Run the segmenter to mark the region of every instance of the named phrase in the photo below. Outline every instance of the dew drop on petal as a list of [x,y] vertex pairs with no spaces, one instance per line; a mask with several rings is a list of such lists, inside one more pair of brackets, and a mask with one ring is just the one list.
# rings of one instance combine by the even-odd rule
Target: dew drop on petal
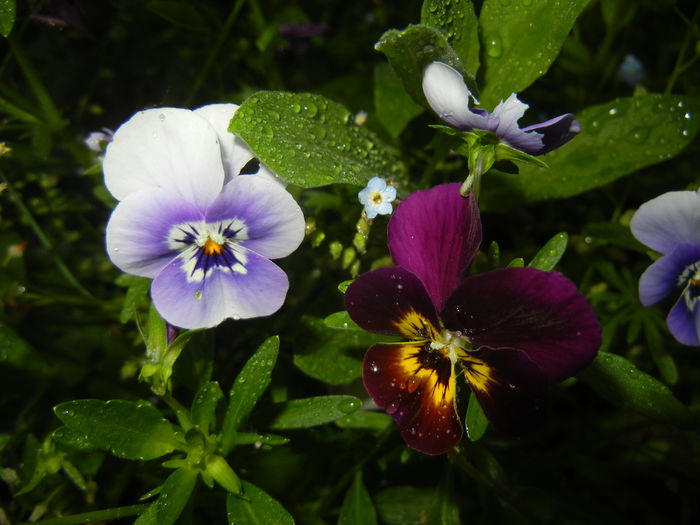
[[159,116],[159,120],[162,122],[164,122],[166,118],[166,116],[162,113],[160,113]]
[[194,292],[194,296],[195,300],[201,300],[203,295],[202,290],[198,290]]

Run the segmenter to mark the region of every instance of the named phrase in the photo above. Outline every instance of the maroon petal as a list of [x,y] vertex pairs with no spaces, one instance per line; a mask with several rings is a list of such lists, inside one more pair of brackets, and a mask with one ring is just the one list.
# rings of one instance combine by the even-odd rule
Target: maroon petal
[[377,405],[393,417],[406,444],[410,447],[426,454],[435,455],[446,452],[461,440],[462,430],[455,406],[456,388],[452,361],[440,351],[431,349],[428,342],[401,343],[372,345],[364,357],[363,378],[366,389]]
[[390,335],[397,335],[415,339],[435,339],[440,326],[435,308],[422,283],[415,275],[400,267],[388,267],[366,273],[358,277],[346,290],[344,302],[349,315],[359,326],[368,331]]
[[601,342],[601,328],[591,307],[575,285],[561,274],[541,271],[529,268],[509,268],[496,270],[467,278],[445,303],[442,319],[447,329],[461,332],[475,347],[500,348],[514,348],[524,351],[552,384],[575,374],[593,360]]
[[388,226],[388,246],[395,264],[405,268],[420,278],[438,310],[440,310],[443,302],[456,287],[468,268],[481,242],[481,223],[477,203],[472,193],[466,199],[459,194],[460,183],[438,185],[429,190],[417,191],[404,199],[393,214]]
[[514,435],[520,435],[531,431],[539,426],[545,414],[545,400],[547,380],[535,364],[522,351],[506,348],[496,350],[484,349],[461,354],[458,361],[464,370],[465,377],[490,422],[499,430]]

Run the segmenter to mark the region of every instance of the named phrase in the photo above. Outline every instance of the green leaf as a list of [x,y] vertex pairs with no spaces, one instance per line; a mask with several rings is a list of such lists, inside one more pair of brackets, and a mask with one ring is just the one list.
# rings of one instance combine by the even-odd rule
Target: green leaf
[[639,369],[632,363],[621,356],[600,351],[594,362],[578,375],[581,380],[611,402],[615,404],[634,411],[656,421],[672,424],[684,428],[696,428],[699,423],[698,418],[682,403],[677,399],[666,385]]
[[366,430],[378,433],[386,429],[391,424],[392,420],[391,416],[383,412],[360,410],[340,419],[335,421],[336,425],[342,428]]
[[545,73],[558,54],[561,47],[579,15],[591,0],[571,0],[564,2],[557,0],[539,0],[532,2],[517,1],[513,4],[499,0],[486,0],[483,5],[479,20],[482,31],[482,46],[485,51],[485,83],[481,97],[482,104],[489,109],[512,94],[522,91]]
[[506,268],[522,268],[525,266],[524,259],[520,257],[511,260],[506,266]]
[[222,427],[222,449],[226,455],[233,446],[232,437],[243,421],[250,413],[259,399],[270,383],[272,373],[278,356],[279,346],[279,336],[273,336],[264,341],[244,366],[231,387],[229,398],[229,403]]
[[481,439],[487,430],[489,422],[484,413],[482,408],[473,392],[470,393],[465,422],[468,438],[472,441],[477,441]]
[[408,123],[415,117],[423,111],[423,107],[416,104],[406,92],[401,81],[392,68],[387,64],[377,64],[374,69],[374,103],[377,117],[389,134],[394,137],[398,137]]
[[623,224],[606,222],[600,222],[598,223],[590,223],[583,227],[582,233],[586,243],[592,246],[610,244],[621,247],[626,249],[633,250],[643,253],[647,253],[649,249],[634,238],[629,227]]
[[430,507],[433,497],[432,491],[427,489],[420,489],[408,486],[397,486],[388,488],[381,491],[375,495],[374,499],[381,522],[387,525],[401,525],[425,523],[426,517],[426,512]]
[[423,71],[428,64],[434,61],[441,61],[457,69],[464,77],[472,93],[478,96],[478,91],[473,77],[465,69],[455,50],[450,46],[445,35],[439,30],[433,27],[425,25],[412,25],[402,31],[394,30],[386,31],[375,45],[375,48],[385,54],[389,60],[394,70],[403,83],[405,90],[415,102],[425,107],[429,107],[422,90],[422,81]]
[[338,525],[376,525],[377,521],[376,512],[372,501],[362,481],[362,472],[358,470],[355,474],[353,483],[350,487],[345,496],[338,521]]
[[385,177],[399,176],[405,173],[405,167],[399,159],[395,150],[384,143],[366,127],[355,124],[351,114],[346,108],[319,95],[268,91],[257,93],[246,100],[235,113],[229,129],[243,139],[259,159],[281,178],[289,182],[306,188],[336,183],[347,183],[362,186],[373,176]]
[[51,439],[62,448],[65,449],[81,451],[93,451],[101,448],[94,445],[85,434],[67,426],[61,426],[53,431],[51,434]]
[[432,499],[432,503],[428,512],[428,519],[425,525],[460,525],[461,523],[458,506],[455,504],[451,488],[450,473],[448,469],[447,475],[436,489]]
[[536,167],[544,168],[548,167],[547,163],[537,156],[530,155],[526,153],[507,145],[499,142],[495,149],[495,157],[496,161],[509,161],[532,165]]
[[283,445],[289,442],[291,440],[286,437],[273,434],[257,434],[253,433],[235,432],[233,438],[233,443],[236,445],[249,445],[254,444],[259,446],[262,445],[269,445],[274,446]]
[[16,15],[16,0],[0,0],[0,34],[5,37],[9,36],[15,23]]
[[116,281],[119,286],[126,286],[127,288],[119,318],[122,323],[126,323],[131,319],[135,319],[137,312],[147,309],[149,304],[148,293],[152,280],[147,278],[134,276],[127,274],[123,274],[118,277]]
[[448,42],[454,49],[467,71],[475,76],[479,68],[479,53],[480,49],[479,38],[479,25],[471,0],[456,0],[452,2],[446,2],[442,0],[425,0],[422,5],[421,16],[421,23],[427,25],[435,27],[443,31],[447,37]]
[[43,358],[33,347],[9,327],[0,321],[0,364],[7,365],[33,372],[44,374],[49,372],[48,366]]
[[195,486],[198,474],[197,470],[182,468],[174,471],[160,488],[158,497],[134,523],[134,525],[169,525],[175,523],[185,507]]
[[[371,334],[362,330],[343,312],[338,312],[323,320],[308,316],[302,316],[303,326],[308,330],[301,339],[300,348],[294,355],[294,364],[303,372],[309,376],[332,385],[338,385],[347,384],[361,377],[362,369],[362,362],[360,358],[368,347],[379,341],[389,341],[390,337]],[[352,350],[357,350],[353,355]]]
[[513,205],[542,200],[569,197],[604,185],[647,166],[672,158],[693,141],[700,130],[700,98],[669,95],[645,95],[636,97],[617,99],[608,103],[587,108],[578,115],[582,132],[569,143],[545,156],[550,169],[546,170],[522,165],[519,175],[492,173],[485,178],[480,199],[480,209],[503,209],[503,202]]
[[301,429],[320,425],[337,420],[354,412],[361,406],[361,402],[358,398],[348,395],[331,395],[291,400],[281,404],[269,426],[271,430]]
[[529,267],[544,271],[552,271],[556,265],[565,253],[568,242],[568,236],[566,232],[562,232],[553,236],[537,253],[533,258],[528,265]]
[[243,481],[243,496],[239,497],[233,494],[228,494],[226,502],[228,522],[229,525],[291,525],[295,523],[292,517],[279,502],[264,491],[249,482]]
[[191,406],[191,417],[192,423],[198,427],[202,431],[208,434],[215,427],[215,413],[218,403],[224,396],[222,391],[217,382],[207,382],[202,385],[196,394]]
[[85,441],[100,449],[109,451],[117,457],[135,460],[147,460],[160,457],[171,452],[180,446],[174,426],[161,416],[160,412],[149,403],[118,400],[104,401],[92,399],[84,399],[71,401],[57,405],[54,410],[59,419],[70,429],[85,435]]

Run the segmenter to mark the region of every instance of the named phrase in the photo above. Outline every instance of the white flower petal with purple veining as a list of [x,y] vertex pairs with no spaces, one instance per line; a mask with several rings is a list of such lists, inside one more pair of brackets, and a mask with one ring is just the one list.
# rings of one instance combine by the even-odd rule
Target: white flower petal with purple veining
[[670,253],[677,245],[684,244],[700,246],[700,193],[693,191],[673,191],[661,195],[641,205],[633,217],[630,225],[633,235],[641,242],[647,246],[663,254]]
[[234,217],[242,221],[246,228],[246,239],[241,240],[241,245],[265,257],[272,259],[284,257],[293,252],[303,240],[305,229],[305,223],[302,210],[290,194],[278,183],[255,176],[241,176],[235,178],[225,186],[222,192],[206,213],[207,221],[220,221]]
[[154,280],[151,291],[155,307],[164,319],[176,326],[187,329],[215,326],[227,318],[242,319],[270,315],[278,310],[283,304],[289,285],[286,274],[274,263],[248,250],[244,250],[246,261],[246,272],[237,272],[225,267],[214,268],[203,280],[192,280],[183,263],[183,258],[179,257],[171,262]]
[[196,206],[178,194],[172,193],[158,187],[151,187],[131,194],[119,203],[113,212],[107,225],[106,234],[107,251],[112,262],[124,272],[144,277],[153,278],[178,254],[168,242],[168,236],[174,224],[202,221],[203,215]]
[[130,194],[148,187],[161,187],[176,192],[197,205],[203,210],[217,197],[224,183],[224,171],[219,141],[216,132],[206,119],[188,110],[176,108],[156,108],[137,113],[117,130],[106,151],[103,167],[107,188],[117,199],[122,200]]
[[543,146],[542,134],[535,132],[526,133],[518,127],[518,122],[530,105],[521,102],[515,94],[511,94],[506,101],[502,101],[497,105],[492,113],[493,116],[498,118],[498,125],[494,132],[505,141],[509,145],[522,151],[539,151]]

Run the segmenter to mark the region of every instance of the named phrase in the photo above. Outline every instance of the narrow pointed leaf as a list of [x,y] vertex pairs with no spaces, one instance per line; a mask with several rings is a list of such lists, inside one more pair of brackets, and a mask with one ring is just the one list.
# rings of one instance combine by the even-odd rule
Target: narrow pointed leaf
[[207,434],[213,428],[215,421],[215,413],[218,403],[224,396],[217,382],[208,382],[203,384],[199,391],[196,394],[191,407],[191,415],[192,423]]
[[331,395],[291,400],[281,405],[276,412],[269,428],[273,430],[298,429],[312,427],[334,421],[355,412],[361,406],[361,402],[357,397],[346,395]]
[[222,450],[227,454],[233,445],[232,438],[241,423],[250,413],[260,397],[269,385],[272,373],[277,359],[279,347],[279,336],[273,336],[264,341],[244,366],[231,387],[229,398],[229,404],[222,427]]
[[243,481],[243,496],[239,497],[229,493],[226,500],[228,525],[294,525],[294,520],[279,502],[264,491],[251,483]]
[[15,23],[16,15],[16,0],[0,0],[0,34],[5,37],[9,36]]
[[134,525],[169,525],[175,523],[186,505],[195,486],[198,474],[197,470],[182,468],[174,471],[160,488],[157,500],[150,505],[147,509],[134,523]]
[[682,403],[676,398],[668,387],[653,377],[640,370],[632,363],[621,356],[609,353],[600,352],[592,364],[578,375],[581,380],[611,402],[615,404],[634,411],[656,421],[673,424],[683,428],[696,428],[700,423],[700,419],[691,412],[689,408]]
[[485,415],[481,406],[478,401],[477,397],[472,393],[470,394],[465,421],[465,425],[468,438],[472,441],[477,441],[481,439],[485,433],[488,427],[488,420]]
[[578,16],[591,0],[570,0],[564,3],[557,0],[539,0],[532,2],[518,1],[515,5],[499,0],[486,0],[483,5],[479,20],[482,31],[482,45],[485,50],[485,84],[482,94],[481,101],[487,109],[492,109],[501,99],[505,99],[512,93],[522,91],[545,73],[553,62]]
[[376,511],[372,501],[362,481],[362,472],[358,471],[355,475],[353,483],[350,487],[345,496],[338,521],[338,525],[377,525],[377,520]]
[[109,451],[117,457],[135,460],[147,460],[160,457],[174,450],[180,446],[175,428],[170,422],[163,418],[158,410],[147,402],[133,402],[121,400],[104,401],[92,399],[85,399],[67,402],[56,406],[54,410],[59,419],[72,431],[78,432],[85,436],[85,442],[97,448]]
[[297,94],[271,91],[257,93],[246,100],[235,114],[231,122],[230,130],[245,141],[259,160],[285,181],[307,188],[337,183],[347,183],[363,186],[373,176],[385,177],[399,176],[405,172],[405,168],[394,149],[387,145],[365,127],[355,124],[353,116],[346,108],[319,95],[311,94]]
[[577,114],[582,132],[568,144],[545,155],[549,170],[527,165],[520,166],[520,174],[490,173],[485,177],[480,198],[480,209],[502,210],[505,202],[511,206],[528,202],[569,197],[607,184],[623,176],[631,174],[643,168],[672,158],[694,141],[700,129],[700,98],[657,94],[617,99],[604,104],[590,107]]
[[552,271],[556,265],[564,254],[568,243],[568,236],[566,232],[561,232],[552,237],[537,253],[527,266],[544,271]]

